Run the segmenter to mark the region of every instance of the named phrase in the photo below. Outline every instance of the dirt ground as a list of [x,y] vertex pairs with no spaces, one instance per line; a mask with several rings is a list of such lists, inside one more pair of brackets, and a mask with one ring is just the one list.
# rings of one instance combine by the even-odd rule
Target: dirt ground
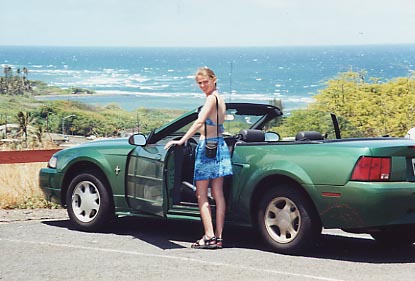
[[66,219],[68,218],[67,214],[66,209],[9,209],[11,210],[5,209],[0,209],[0,223],[10,222],[23,221],[33,220],[60,219]]

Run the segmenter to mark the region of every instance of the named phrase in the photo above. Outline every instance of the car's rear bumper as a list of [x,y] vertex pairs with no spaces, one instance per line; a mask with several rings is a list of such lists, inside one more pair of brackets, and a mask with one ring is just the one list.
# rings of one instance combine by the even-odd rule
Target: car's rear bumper
[[57,204],[62,204],[61,191],[61,184],[60,175],[58,174],[56,169],[48,168],[42,168],[39,173],[39,185],[43,193],[45,199],[49,201],[53,202]]
[[317,187],[319,195],[317,206],[324,228],[361,228],[405,224],[415,224],[415,183],[407,182],[350,182],[346,185],[341,187],[335,187],[321,186]]

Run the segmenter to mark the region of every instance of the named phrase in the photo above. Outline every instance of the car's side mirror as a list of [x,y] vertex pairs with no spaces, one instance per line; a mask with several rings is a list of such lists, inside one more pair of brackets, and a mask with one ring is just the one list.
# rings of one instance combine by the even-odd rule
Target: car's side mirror
[[129,144],[137,146],[142,146],[146,145],[146,137],[142,134],[135,134],[131,136],[130,136],[128,140]]
[[279,141],[281,137],[280,136],[278,133],[274,132],[266,132],[265,135],[265,141],[275,142]]

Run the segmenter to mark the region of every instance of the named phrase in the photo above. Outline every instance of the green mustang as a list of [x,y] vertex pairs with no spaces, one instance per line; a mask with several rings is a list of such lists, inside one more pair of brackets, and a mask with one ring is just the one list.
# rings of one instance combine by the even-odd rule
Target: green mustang
[[[399,138],[341,139],[337,129],[337,139],[325,139],[320,133],[312,131],[301,131],[293,140],[281,140],[277,133],[265,132],[271,125],[275,128],[282,113],[277,107],[262,104],[228,103],[225,125],[225,139],[230,149],[234,175],[225,179],[224,190],[227,203],[226,222],[239,225],[255,227],[272,250],[283,253],[296,254],[307,249],[324,228],[340,228],[348,232],[369,233],[377,241],[387,243],[412,244],[415,240],[415,141]],[[198,110],[194,110],[153,131],[147,136],[136,134],[127,139],[99,140],[59,151],[52,156],[47,167],[40,170],[40,185],[47,199],[58,203],[67,208],[70,221],[79,229],[87,231],[98,231],[115,216],[147,216],[171,219],[200,220],[193,184],[193,166],[194,152],[198,139],[197,135],[183,146],[175,146],[165,151],[164,146],[169,140],[181,137],[197,117]],[[212,198],[211,203],[214,209],[215,203]]]

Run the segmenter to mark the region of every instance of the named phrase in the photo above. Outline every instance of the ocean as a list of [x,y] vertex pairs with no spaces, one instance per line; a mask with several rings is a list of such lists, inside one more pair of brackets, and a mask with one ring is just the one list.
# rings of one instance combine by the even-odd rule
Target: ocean
[[11,66],[14,71],[25,66],[29,70],[28,79],[44,81],[50,85],[63,88],[78,87],[96,91],[99,95],[73,95],[62,97],[38,97],[43,100],[65,99],[75,100],[94,105],[103,106],[114,102],[124,109],[131,111],[140,108],[160,108],[191,109],[203,104],[204,96],[194,81],[194,74],[199,67],[207,66],[214,70],[218,78],[218,88],[228,102],[252,102],[267,103],[274,98],[282,100],[284,110],[289,110],[306,107],[313,100],[313,96],[325,87],[327,81],[337,76],[341,72],[366,70],[368,77],[375,77],[384,82],[397,77],[409,77],[415,68],[415,45],[368,45],[362,46],[279,47],[174,48],[88,47],[56,47],[0,46],[0,65]]

